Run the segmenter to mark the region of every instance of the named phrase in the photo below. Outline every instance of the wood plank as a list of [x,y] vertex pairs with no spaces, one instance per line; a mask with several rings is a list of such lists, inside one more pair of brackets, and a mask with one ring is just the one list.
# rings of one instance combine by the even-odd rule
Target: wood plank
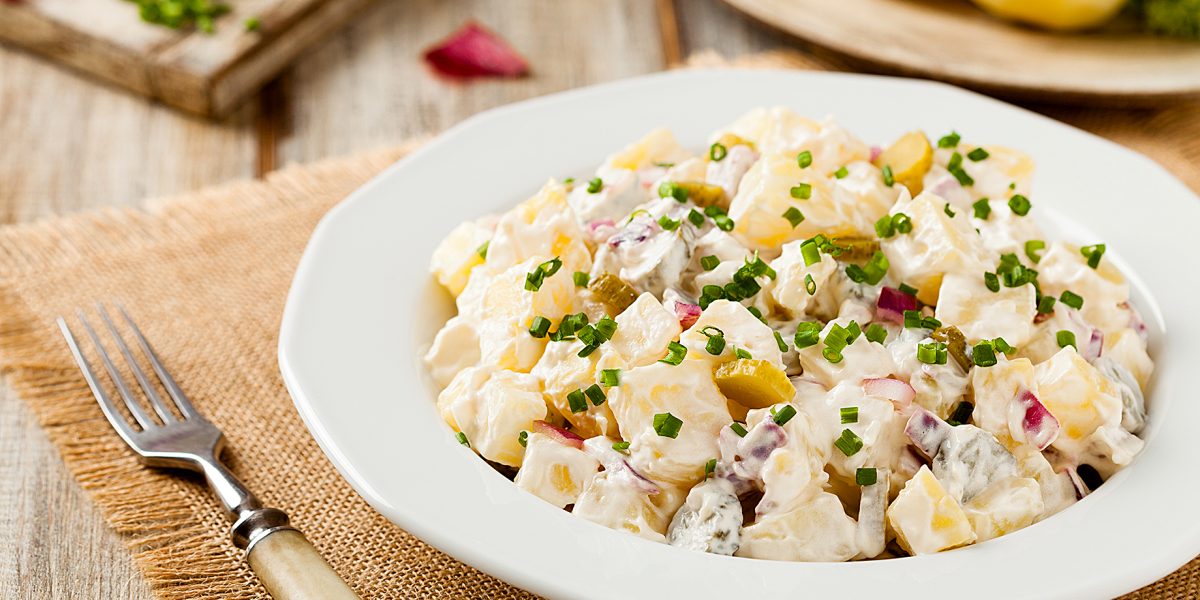
[[118,90],[97,85],[22,52],[0,49],[0,129],[0,223],[18,222],[94,206],[135,203],[146,197],[170,195],[233,179],[252,177],[256,150],[254,135],[255,107],[249,105],[221,124],[181,115],[162,106],[151,104]]
[[[293,89],[291,135],[281,143],[281,162],[306,161],[397,143],[409,137],[440,131],[476,112],[499,105],[568,88],[660,70],[664,64],[655,4],[644,0],[509,0],[501,3],[484,0],[411,0],[380,4],[296,65],[292,78]],[[450,33],[472,17],[499,33],[531,61],[532,76],[517,80],[481,80],[471,83],[448,83],[433,76],[421,61],[421,51]]]
[[[0,2],[0,39],[30,50],[123,87],[193,113],[208,116],[224,116],[311,45],[345,23],[374,0],[242,0],[232,3],[230,12],[218,18],[212,34],[187,29],[177,30],[140,21],[136,6],[124,0],[22,0],[18,2]],[[251,16],[263,23],[257,31],[247,31],[243,24]]]

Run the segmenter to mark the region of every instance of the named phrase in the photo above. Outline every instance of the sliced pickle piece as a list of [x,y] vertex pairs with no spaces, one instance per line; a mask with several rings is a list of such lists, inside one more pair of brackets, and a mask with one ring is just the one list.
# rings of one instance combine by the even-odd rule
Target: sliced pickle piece
[[591,281],[589,289],[596,299],[614,310],[614,314],[618,314],[626,309],[636,300],[638,295],[635,289],[615,275],[608,273],[603,273]]
[[925,134],[919,131],[914,131],[905,134],[883,152],[875,159],[874,164],[881,169],[886,166],[891,168],[894,182],[906,186],[913,197],[917,195],[923,190],[923,178],[930,169],[933,161],[933,150]]
[[830,242],[834,246],[832,255],[839,261],[850,262],[865,262],[871,259],[876,251],[880,251],[880,243],[877,239],[854,236],[834,237]]
[[724,210],[728,210],[731,200],[727,197],[723,188],[719,186],[702,182],[694,181],[684,181],[682,182],[677,182],[676,186],[687,191],[687,198],[699,207],[718,206]]
[[733,361],[722,363],[715,371],[714,378],[719,389],[730,400],[748,408],[759,409],[790,401],[795,394],[795,389],[788,379],[785,372],[766,360],[754,359],[738,359]]
[[968,354],[966,340],[964,335],[956,326],[940,327],[932,333],[931,337],[936,340],[946,344],[948,349],[948,353],[963,370],[964,372],[969,370],[973,363]]

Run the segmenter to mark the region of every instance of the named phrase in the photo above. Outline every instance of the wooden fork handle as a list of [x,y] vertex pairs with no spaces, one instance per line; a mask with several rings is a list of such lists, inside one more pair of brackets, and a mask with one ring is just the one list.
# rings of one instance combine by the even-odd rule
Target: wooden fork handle
[[359,598],[342,580],[306,538],[297,530],[290,528],[282,528],[270,532],[258,539],[247,550],[247,560],[264,586],[275,600],[355,600]]

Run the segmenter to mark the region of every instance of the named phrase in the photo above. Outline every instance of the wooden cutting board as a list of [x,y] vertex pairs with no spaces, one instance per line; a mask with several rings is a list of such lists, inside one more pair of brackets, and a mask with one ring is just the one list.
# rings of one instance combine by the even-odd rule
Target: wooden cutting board
[[[183,110],[205,116],[220,117],[230,111],[293,60],[301,51],[351,18],[374,0],[226,0],[233,10],[217,19],[213,34],[186,29],[177,30],[141,21],[136,4],[125,0],[0,0],[0,40],[41,54],[59,62]],[[244,22],[256,17],[262,25],[255,31],[247,31]]]
[[965,0],[724,0],[731,5],[766,24],[880,70],[944,80],[998,95],[1027,100],[1114,105],[1141,105],[1200,98],[1200,42],[1152,37],[1137,30],[1135,23],[1118,20],[1097,31],[1074,34],[1056,34],[1019,26],[992,17]]

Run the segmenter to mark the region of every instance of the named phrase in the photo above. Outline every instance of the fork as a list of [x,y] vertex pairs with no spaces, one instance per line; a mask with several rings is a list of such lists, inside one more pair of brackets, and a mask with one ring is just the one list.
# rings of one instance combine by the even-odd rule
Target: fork
[[83,311],[76,309],[77,316],[137,427],[128,421],[98,378],[65,319],[59,316],[57,323],[76,362],[108,421],[143,464],[153,467],[183,469],[203,474],[211,490],[219,499],[233,522],[231,533],[235,545],[245,551],[246,558],[264,586],[276,600],[330,599],[334,600],[358,598],[301,533],[290,525],[288,515],[279,509],[265,507],[219,460],[225,440],[221,431],[196,410],[133,320],[121,305],[117,308],[170,401],[164,399],[142,369],[104,306],[97,304],[97,312],[153,410],[154,416],[145,410],[125,381]]

